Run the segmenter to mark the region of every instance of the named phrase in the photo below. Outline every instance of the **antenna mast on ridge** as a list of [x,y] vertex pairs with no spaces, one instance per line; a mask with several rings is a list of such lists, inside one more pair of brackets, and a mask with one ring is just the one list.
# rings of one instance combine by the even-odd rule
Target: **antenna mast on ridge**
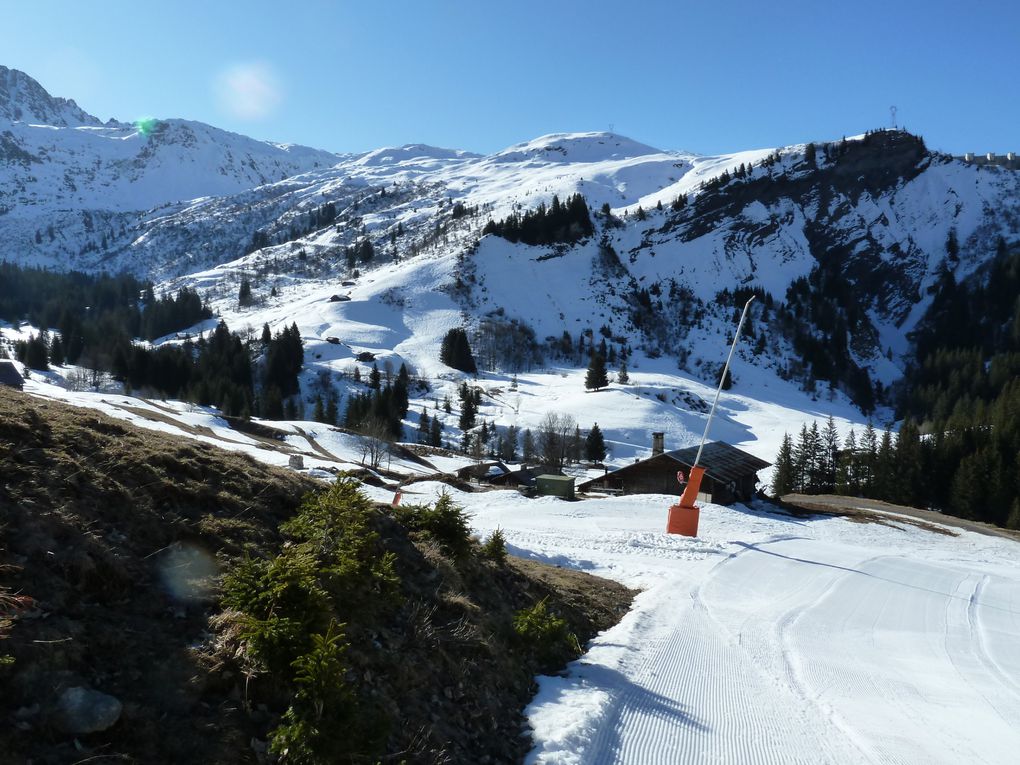
[[895,130],[897,129],[897,107],[895,105],[891,106],[890,105],[891,125],[892,129]]

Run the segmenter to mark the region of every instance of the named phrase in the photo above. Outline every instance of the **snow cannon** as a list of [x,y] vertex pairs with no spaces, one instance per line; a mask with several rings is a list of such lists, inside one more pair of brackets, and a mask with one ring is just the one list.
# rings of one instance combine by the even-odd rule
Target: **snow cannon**
[[[704,467],[696,466],[691,469],[689,479],[678,504],[673,505],[669,509],[666,533],[697,537],[700,514],[700,508],[695,504],[704,472]],[[678,476],[682,483],[682,472]]]
[[[693,537],[697,536],[700,510],[695,504],[705,469],[699,465],[700,459],[735,350],[751,304],[755,296],[752,294],[745,304],[728,356],[721,375],[719,385],[706,424],[698,451],[690,471],[689,479],[683,491],[679,504],[669,507],[666,533],[677,534]],[[683,472],[678,474],[678,479],[683,483]]]

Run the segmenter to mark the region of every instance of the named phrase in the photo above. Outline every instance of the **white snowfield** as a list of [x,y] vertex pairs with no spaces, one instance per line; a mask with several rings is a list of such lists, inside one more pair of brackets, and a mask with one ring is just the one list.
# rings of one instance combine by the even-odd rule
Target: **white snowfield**
[[[563,677],[540,677],[540,690],[527,712],[535,744],[527,763],[658,765],[664,763],[1016,763],[1020,754],[1020,549],[1014,541],[962,532],[957,536],[936,534],[904,523],[882,526],[829,518],[797,519],[746,508],[709,505],[703,509],[698,539],[663,534],[668,507],[676,498],[658,495],[566,502],[550,498],[527,500],[511,492],[454,493],[483,536],[501,527],[514,554],[583,569],[643,590],[619,625],[596,637]],[[404,501],[431,500],[443,488],[438,484],[419,484]]]

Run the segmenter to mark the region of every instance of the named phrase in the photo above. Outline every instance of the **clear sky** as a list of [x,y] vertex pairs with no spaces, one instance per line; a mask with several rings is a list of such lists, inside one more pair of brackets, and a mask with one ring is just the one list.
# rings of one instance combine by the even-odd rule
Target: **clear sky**
[[923,135],[930,147],[952,152],[1020,151],[1020,40],[1020,1],[860,0],[844,4],[823,0],[678,0],[661,2],[585,0],[489,0],[241,1],[1,0],[0,5],[0,64],[26,71],[54,95],[69,97],[100,118],[178,117],[196,119],[255,137],[345,152],[418,142],[488,153],[549,132],[609,130],[658,147],[710,154],[842,137],[890,125],[890,105],[898,106],[898,124]]

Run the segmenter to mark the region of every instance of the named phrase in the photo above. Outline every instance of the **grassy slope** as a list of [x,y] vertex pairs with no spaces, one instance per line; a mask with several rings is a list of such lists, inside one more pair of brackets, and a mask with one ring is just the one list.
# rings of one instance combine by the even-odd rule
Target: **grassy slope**
[[[291,515],[305,492],[322,486],[291,472],[268,468],[246,457],[132,427],[87,410],[41,401],[0,387],[0,653],[14,656],[14,664],[0,670],[0,750],[14,761],[67,762],[101,754],[142,762],[255,762],[251,739],[264,739],[286,705],[276,694],[259,695],[258,683],[249,689],[229,649],[229,637],[218,633],[218,575],[242,554],[271,555],[280,549],[279,521]],[[403,605],[391,613],[360,623],[355,612],[348,620],[350,677],[359,697],[379,709],[386,722],[386,752],[401,752],[412,761],[495,762],[518,760],[528,745],[519,735],[522,709],[532,693],[536,660],[512,644],[512,612],[546,597],[583,641],[614,623],[626,609],[633,594],[618,585],[577,573],[513,560],[502,566],[476,556],[454,563],[433,542],[412,536],[381,507],[375,520],[386,548],[397,553]],[[55,701],[64,688],[84,684],[115,696],[125,704],[120,721],[109,730],[76,738],[60,731],[52,714]]]

